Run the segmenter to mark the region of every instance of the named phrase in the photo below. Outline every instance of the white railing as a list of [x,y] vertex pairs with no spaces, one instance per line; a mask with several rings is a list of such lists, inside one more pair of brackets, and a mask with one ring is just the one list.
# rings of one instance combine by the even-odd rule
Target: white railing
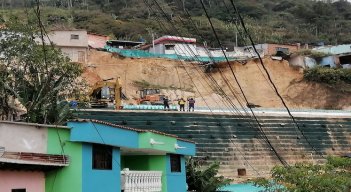
[[123,169],[121,172],[121,189],[125,192],[161,192],[162,190],[162,183],[161,179],[162,175],[162,171],[131,171],[128,169]]

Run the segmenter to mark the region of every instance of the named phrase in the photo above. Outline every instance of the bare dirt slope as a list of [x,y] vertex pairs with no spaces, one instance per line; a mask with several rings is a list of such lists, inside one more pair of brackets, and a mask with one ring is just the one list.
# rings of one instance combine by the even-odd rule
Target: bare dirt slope
[[[91,51],[89,57],[89,61],[83,76],[90,85],[97,81],[114,77],[120,77],[123,83],[123,88],[129,98],[137,97],[136,91],[140,88],[134,83],[143,81],[153,85],[165,88],[164,92],[169,96],[172,101],[181,97],[195,96],[197,101],[197,105],[220,107],[227,105],[220,96],[221,92],[212,89],[214,82],[209,80],[207,75],[203,73],[201,68],[190,63],[163,59],[154,59],[120,58],[109,53],[96,51]],[[270,59],[265,59],[264,62],[271,76],[279,91],[283,96],[290,108],[331,108],[336,109],[349,108],[351,104],[350,92],[343,91],[339,88],[320,84],[307,82],[303,80],[303,74],[301,70],[291,68],[286,61],[274,61]],[[268,82],[268,78],[259,63],[255,61],[251,61],[244,65],[237,63],[232,63],[231,65],[236,76],[241,85],[244,92],[250,103],[267,108],[283,108],[283,106],[273,90],[272,86]],[[233,92],[241,102],[243,97],[230,69],[227,65],[223,64],[219,71],[214,71],[211,75],[230,98],[235,101],[238,100],[233,96]],[[233,88],[229,89],[228,84]],[[228,85],[224,79],[227,79]]]

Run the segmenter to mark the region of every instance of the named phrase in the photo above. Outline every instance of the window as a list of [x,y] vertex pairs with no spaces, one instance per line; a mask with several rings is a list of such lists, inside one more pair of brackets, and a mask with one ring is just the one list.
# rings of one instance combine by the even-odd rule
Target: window
[[92,154],[92,159],[93,169],[108,170],[112,170],[112,147],[110,146],[95,144],[93,145]]
[[26,189],[12,189],[11,192],[26,192]]
[[165,45],[165,49],[168,50],[174,50],[175,49],[175,45]]
[[180,155],[176,155],[172,154],[171,153],[170,158],[171,172],[181,172],[181,157]]
[[278,52],[289,53],[289,48],[277,47],[276,50]]
[[79,39],[79,35],[73,34],[71,34],[71,39],[79,40],[77,39]]

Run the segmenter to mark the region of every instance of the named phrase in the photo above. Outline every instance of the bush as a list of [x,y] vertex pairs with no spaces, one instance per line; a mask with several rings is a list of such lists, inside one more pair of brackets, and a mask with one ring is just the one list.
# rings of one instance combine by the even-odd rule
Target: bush
[[[293,166],[284,167],[280,166],[274,167],[272,171],[272,178],[268,179],[263,178],[257,179],[253,182],[258,186],[265,187],[265,191],[273,192],[292,192],[290,191],[299,192],[318,192],[322,191],[329,192],[349,192],[351,188],[351,162],[349,158],[333,157],[327,157],[327,163],[322,165],[316,165],[308,163],[299,163]],[[284,186],[277,189],[278,184]]]
[[200,161],[192,159],[189,159],[187,162],[186,170],[188,189],[190,191],[195,190],[193,191],[202,192],[213,192],[220,188],[230,184],[231,180],[227,179],[222,176],[217,176],[219,167],[219,163],[218,162],[210,164],[211,165],[206,166],[202,165]]
[[331,68],[315,67],[317,68],[308,69],[304,71],[304,78],[309,81],[313,81],[321,83],[334,84],[343,82],[349,84],[351,84],[351,69],[339,69]]

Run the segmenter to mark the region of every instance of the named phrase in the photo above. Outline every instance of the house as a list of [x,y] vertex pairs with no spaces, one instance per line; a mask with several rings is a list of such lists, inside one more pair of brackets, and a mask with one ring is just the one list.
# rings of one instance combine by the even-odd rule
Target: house
[[[287,45],[281,44],[271,44],[267,43],[265,44],[259,44],[255,45],[255,48],[261,53],[266,56],[271,56],[275,55],[280,52],[281,53],[289,55],[290,54],[299,50],[300,50],[300,43]],[[248,50],[251,49],[252,51],[253,47],[252,46],[248,46],[244,48]]]
[[6,122],[0,122],[0,191],[5,192],[45,192],[45,185],[46,181],[45,176],[46,173],[60,169],[69,165],[69,159],[67,155],[63,155],[60,153],[53,153],[53,149],[54,145],[49,144],[48,141],[57,139],[56,130],[58,134],[66,129],[65,127],[22,123]]
[[91,33],[88,33],[88,44],[89,48],[97,49],[101,49],[105,47],[106,43],[110,38],[108,36],[104,35],[95,34]]
[[[5,156],[16,160],[9,160],[0,154],[0,191],[23,192],[51,192],[54,188],[54,192],[91,192],[102,191],[106,192],[125,191],[151,191],[174,192],[186,191],[185,156],[191,156],[195,154],[195,144],[189,141],[181,139],[176,136],[150,130],[141,130],[94,120],[77,120],[68,122],[66,126],[43,125],[12,122],[0,122],[0,145],[5,153],[12,152]],[[16,157],[25,154],[24,161],[18,161]],[[9,165],[4,167],[4,163]]]
[[196,39],[194,38],[190,38],[174,36],[163,36],[153,41],[153,44],[150,44],[143,47],[141,49],[145,50],[151,53],[160,54],[176,55],[189,57],[193,57],[195,53],[195,55],[199,55],[197,49],[196,43]]
[[110,47],[121,49],[136,49],[145,44],[145,42],[130,41],[124,40],[110,40],[106,42],[106,46],[107,45]]
[[63,53],[69,57],[72,62],[85,63],[87,63],[88,55],[88,38],[87,31],[85,30],[55,30],[48,33],[48,37],[45,37],[45,42],[49,44],[49,39],[56,47],[60,48]]
[[350,67],[351,63],[351,44],[343,44],[345,45],[329,46],[325,46],[314,48],[313,51],[315,51],[331,55],[335,61],[334,60],[335,65],[340,65],[341,67],[346,68]]

